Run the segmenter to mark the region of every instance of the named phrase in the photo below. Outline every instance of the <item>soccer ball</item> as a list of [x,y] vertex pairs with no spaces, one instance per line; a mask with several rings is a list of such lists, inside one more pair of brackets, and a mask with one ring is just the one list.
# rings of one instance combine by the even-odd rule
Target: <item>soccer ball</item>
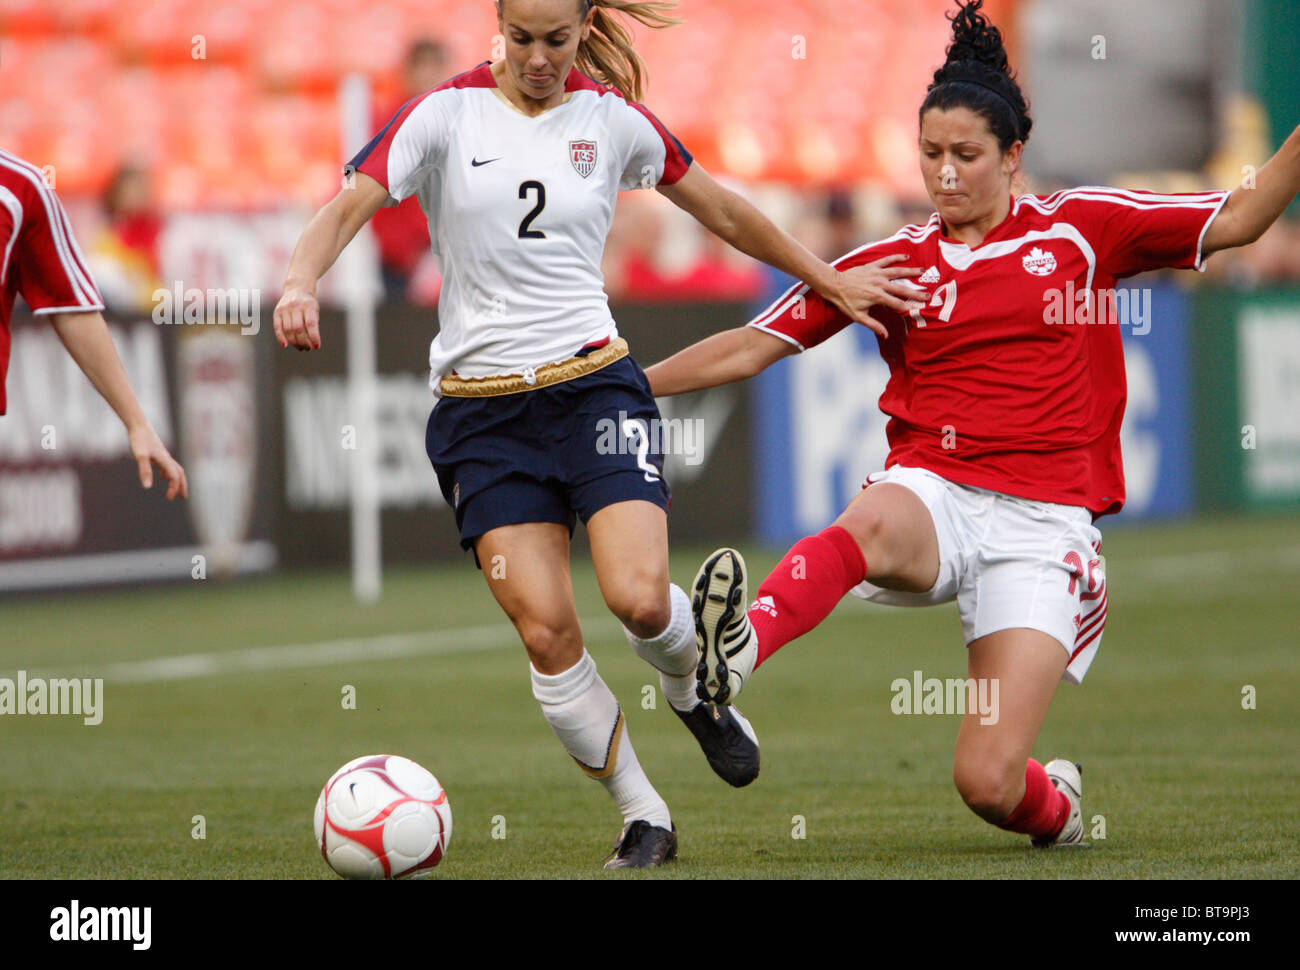
[[395,879],[424,878],[441,861],[449,843],[453,819],[445,790],[429,771],[407,758],[390,755],[374,755],[353,759],[333,774],[320,793],[314,815],[315,836],[324,860],[341,876],[352,879]]

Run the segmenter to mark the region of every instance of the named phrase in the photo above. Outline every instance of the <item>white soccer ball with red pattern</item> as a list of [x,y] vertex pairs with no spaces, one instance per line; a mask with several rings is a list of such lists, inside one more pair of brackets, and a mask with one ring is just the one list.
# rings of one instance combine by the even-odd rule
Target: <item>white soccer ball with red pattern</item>
[[323,787],[315,808],[314,826],[317,843],[326,862],[341,876],[352,879],[405,879],[426,877],[445,855],[452,829],[452,815],[446,793],[433,774],[409,759],[390,754],[359,757],[340,768]]

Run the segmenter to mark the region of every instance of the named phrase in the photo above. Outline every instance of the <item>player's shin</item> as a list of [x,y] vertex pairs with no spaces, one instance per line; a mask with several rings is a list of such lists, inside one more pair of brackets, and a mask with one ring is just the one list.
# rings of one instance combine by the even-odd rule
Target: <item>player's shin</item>
[[673,583],[669,588],[671,617],[665,629],[655,637],[643,639],[624,628],[624,632],[631,647],[640,657],[660,671],[661,689],[665,697],[675,709],[686,712],[694,708],[698,701],[694,676],[698,653],[690,601],[686,593]]
[[626,824],[639,819],[666,830],[672,826],[668,807],[649,782],[637,759],[629,738],[619,704],[598,674],[593,658],[584,650],[580,661],[568,670],[556,675],[543,675],[533,668],[531,672],[534,695],[541,705],[544,716],[565,749],[585,773],[601,782],[617,805]]
[[843,597],[867,577],[867,564],[855,539],[841,527],[831,526],[815,536],[808,537],[795,544],[759,588],[755,601],[749,608],[748,615],[758,639],[757,667],[785,644],[810,631],[826,618]]

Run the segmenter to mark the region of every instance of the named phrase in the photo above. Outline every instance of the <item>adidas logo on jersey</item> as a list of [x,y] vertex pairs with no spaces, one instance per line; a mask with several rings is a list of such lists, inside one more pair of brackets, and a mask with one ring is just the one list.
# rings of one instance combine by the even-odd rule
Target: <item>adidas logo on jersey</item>
[[778,614],[775,605],[773,597],[769,595],[760,597],[751,605],[750,609],[759,609],[775,618]]
[[1021,260],[1026,271],[1035,276],[1048,276],[1057,270],[1057,262],[1055,257],[1052,253],[1043,251],[1040,247],[1035,247]]
[[932,266],[919,277],[918,282],[922,284],[931,284],[939,282],[940,278],[940,274],[937,266]]

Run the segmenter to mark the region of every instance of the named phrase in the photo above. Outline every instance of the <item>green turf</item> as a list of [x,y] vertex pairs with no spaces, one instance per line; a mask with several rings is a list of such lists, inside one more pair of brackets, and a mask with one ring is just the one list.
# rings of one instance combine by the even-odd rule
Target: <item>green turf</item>
[[[657,683],[606,618],[590,627],[588,641],[605,680],[622,700],[639,758],[671,806],[681,833],[681,859],[659,877],[1119,878],[1294,877],[1300,872],[1293,808],[1300,800],[1300,654],[1300,518],[1236,519],[1111,532],[1105,541],[1111,596],[1105,643],[1084,687],[1062,686],[1034,753],[1042,761],[1063,753],[1085,763],[1085,819],[1104,815],[1107,836],[1090,849],[1042,854],[980,821],[961,804],[949,774],[957,717],[892,715],[890,682],[917,669],[935,678],[965,676],[956,609],[887,610],[848,599],[822,627],[775,658],[746,690],[742,706],[763,740],[763,776],[749,789],[733,791],[711,774],[689,735],[665,707],[642,709],[642,686]],[[532,699],[524,653],[504,636],[480,649],[145,683],[108,682],[103,724],[89,728],[73,717],[0,716],[0,877],[333,878],[314,848],[310,816],[319,787],[336,767],[354,756],[384,751],[405,754],[433,769],[448,790],[456,821],[450,851],[436,878],[645,878],[641,873],[604,874],[597,866],[620,825],[605,795],[565,758]],[[0,605],[0,677],[20,669],[90,676],[123,661],[397,633],[505,624],[477,572],[463,564],[448,568],[390,570],[381,605],[355,607],[343,572],[289,575],[243,583],[28,598]],[[603,613],[589,566],[574,564],[580,614],[594,619]],[[704,550],[677,550],[672,575],[686,584]],[[770,569],[779,550],[746,549],[752,573]],[[1242,710],[1242,687],[1257,688],[1257,709]],[[343,685],[356,687],[357,710],[342,709]],[[194,815],[206,818],[206,840],[191,838]],[[495,816],[504,816],[506,838],[491,837]],[[792,838],[796,816],[803,817],[806,838]]]

